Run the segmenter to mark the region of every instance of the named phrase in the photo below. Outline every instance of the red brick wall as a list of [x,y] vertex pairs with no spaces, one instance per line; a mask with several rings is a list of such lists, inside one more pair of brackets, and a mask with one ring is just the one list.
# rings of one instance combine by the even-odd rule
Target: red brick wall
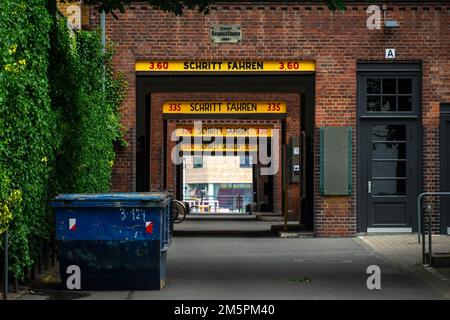
[[[439,103],[450,100],[450,5],[390,5],[389,17],[399,20],[400,28],[395,30],[367,30],[366,25],[366,5],[351,4],[346,12],[331,13],[323,5],[235,4],[213,6],[210,15],[201,15],[194,10],[188,11],[181,17],[153,10],[143,4],[135,4],[116,20],[109,15],[107,21],[108,37],[118,44],[115,59],[116,69],[126,73],[129,83],[129,92],[124,104],[123,119],[130,132],[127,137],[132,146],[119,154],[114,174],[113,185],[115,190],[133,190],[135,186],[134,172],[135,86],[134,63],[136,59],[224,60],[231,59],[266,60],[285,59],[290,60],[314,59],[317,65],[316,78],[316,142],[318,137],[317,128],[326,125],[356,127],[356,63],[360,60],[384,60],[385,48],[391,47],[397,50],[397,60],[423,61],[422,98],[422,135],[423,139],[422,164],[423,189],[427,191],[437,190],[439,185],[438,122]],[[316,147],[315,231],[318,235],[337,236],[355,235],[356,229],[356,166],[353,167],[353,195],[349,197],[321,197],[318,191],[318,151]],[[212,44],[209,38],[210,25],[219,23],[241,23],[244,40],[238,44]],[[99,17],[95,10],[91,10],[91,25],[98,25]],[[357,151],[354,147],[354,161]]]

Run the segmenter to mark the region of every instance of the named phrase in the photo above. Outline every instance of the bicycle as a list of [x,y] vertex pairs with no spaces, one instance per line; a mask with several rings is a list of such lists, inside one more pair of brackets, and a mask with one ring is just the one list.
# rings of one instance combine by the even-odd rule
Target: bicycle
[[185,202],[178,200],[173,200],[173,207],[172,211],[173,215],[173,222],[176,223],[180,223],[184,221],[189,210],[188,207]]

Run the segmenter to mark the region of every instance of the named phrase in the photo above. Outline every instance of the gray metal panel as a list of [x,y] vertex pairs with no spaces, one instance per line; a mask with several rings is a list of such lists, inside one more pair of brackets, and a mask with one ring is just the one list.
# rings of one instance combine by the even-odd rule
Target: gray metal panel
[[350,182],[349,175],[349,128],[345,127],[324,127],[323,130],[323,180],[323,195],[348,195]]
[[291,154],[292,160],[291,177],[291,181],[296,183],[300,182],[300,170],[301,172],[300,165],[300,137],[298,136],[291,136]]

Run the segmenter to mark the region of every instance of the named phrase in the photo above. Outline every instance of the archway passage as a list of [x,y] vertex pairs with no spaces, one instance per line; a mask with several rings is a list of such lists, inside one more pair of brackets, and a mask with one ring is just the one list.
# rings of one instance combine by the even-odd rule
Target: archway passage
[[[182,200],[186,193],[211,195],[208,201],[219,196],[219,189],[223,198],[224,192],[235,198],[236,206],[221,206],[216,202],[211,208],[217,207],[219,212],[225,213],[226,209],[233,213],[244,214],[250,198],[248,189],[252,190],[251,199],[256,205],[256,210],[280,216],[283,211],[283,205],[287,206],[289,217],[309,229],[313,228],[314,171],[313,167],[314,113],[314,74],[285,76],[277,75],[202,75],[178,76],[160,75],[150,77],[144,73],[137,75],[137,124],[136,137],[139,142],[136,152],[136,190],[140,191],[170,189]],[[269,127],[278,129],[280,133],[278,147],[280,172],[271,176],[262,176],[259,171],[265,166],[258,162],[254,162],[249,150],[242,151],[236,150],[233,163],[237,166],[251,166],[252,180],[234,181],[213,181],[206,187],[206,181],[182,181],[186,171],[183,166],[172,163],[171,151],[176,143],[170,139],[172,134],[180,125],[191,125],[196,121],[202,121],[203,126],[232,126],[254,128]],[[241,106],[240,115],[213,111],[203,104],[203,114],[184,114],[180,112],[164,112],[168,102],[202,102],[274,102],[281,101],[286,104],[285,113],[254,112],[251,105]],[[297,181],[289,181],[286,187],[289,197],[287,202],[283,202],[281,145],[291,144],[293,136],[303,143],[296,150],[301,149],[301,179]],[[214,152],[210,157],[202,160],[216,162],[219,158]],[[186,159],[193,168],[196,154]],[[210,207],[199,207],[198,211],[211,211]],[[293,168],[285,171],[291,175]],[[186,108],[181,104],[180,109]],[[198,205],[211,205],[203,203]]]
[[[281,211],[281,202],[279,197],[274,198],[274,192],[281,194],[281,178],[282,170],[280,161],[281,121],[260,121],[256,123],[251,120],[240,120],[238,125],[235,120],[189,121],[176,121],[170,120],[168,126],[169,132],[175,130],[175,137],[178,145],[169,144],[169,148],[179,148],[180,152],[177,172],[174,183],[178,192],[177,197],[190,205],[191,213],[206,214],[251,214],[257,212],[271,213]],[[170,181],[174,180],[169,176]]]

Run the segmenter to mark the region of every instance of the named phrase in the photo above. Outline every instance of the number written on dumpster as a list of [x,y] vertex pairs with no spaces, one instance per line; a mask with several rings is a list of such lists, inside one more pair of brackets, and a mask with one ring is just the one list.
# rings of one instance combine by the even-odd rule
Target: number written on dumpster
[[145,209],[135,208],[126,209],[124,208],[120,208],[121,220],[122,221],[146,221],[146,218]]

